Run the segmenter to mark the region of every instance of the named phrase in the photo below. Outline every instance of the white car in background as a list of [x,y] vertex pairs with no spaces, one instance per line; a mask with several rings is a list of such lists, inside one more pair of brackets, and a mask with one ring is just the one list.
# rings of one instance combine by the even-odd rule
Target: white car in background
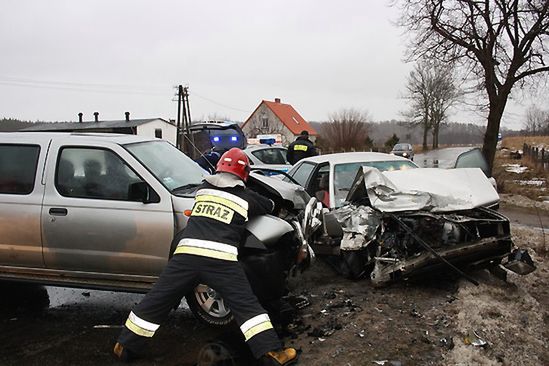
[[277,174],[271,170],[276,170],[286,172],[293,166],[288,162],[286,157],[287,153],[287,148],[280,146],[275,146],[263,144],[258,145],[249,145],[244,151],[250,160],[251,168],[262,172],[266,175],[273,175]]

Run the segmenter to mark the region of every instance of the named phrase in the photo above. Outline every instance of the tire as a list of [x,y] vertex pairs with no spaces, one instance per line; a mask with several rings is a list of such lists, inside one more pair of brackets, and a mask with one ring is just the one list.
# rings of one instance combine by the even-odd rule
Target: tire
[[193,292],[185,296],[188,305],[193,314],[201,321],[206,324],[212,326],[221,327],[230,324],[234,318],[230,309],[225,305],[222,297],[213,289],[206,285],[201,284],[196,287]]
[[3,296],[0,300],[0,319],[4,317],[12,317],[24,314],[31,315],[40,315],[48,309],[50,303],[48,293],[45,287],[39,284],[2,281],[0,284],[0,291]]

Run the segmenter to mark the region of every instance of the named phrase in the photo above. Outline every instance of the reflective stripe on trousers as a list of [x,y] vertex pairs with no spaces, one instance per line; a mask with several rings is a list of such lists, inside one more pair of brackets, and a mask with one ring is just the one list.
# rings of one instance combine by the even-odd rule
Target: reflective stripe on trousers
[[264,331],[269,329],[273,329],[273,327],[269,317],[267,314],[260,314],[248,320],[241,325],[240,328],[245,337],[246,342],[252,338],[252,337]]
[[152,337],[160,325],[155,323],[149,322],[141,318],[140,318],[131,311],[125,325],[126,327],[136,334],[141,336],[148,337]]
[[230,261],[237,261],[238,251],[236,247],[228,244],[211,241],[196,239],[184,238],[179,242],[174,254],[189,254]]

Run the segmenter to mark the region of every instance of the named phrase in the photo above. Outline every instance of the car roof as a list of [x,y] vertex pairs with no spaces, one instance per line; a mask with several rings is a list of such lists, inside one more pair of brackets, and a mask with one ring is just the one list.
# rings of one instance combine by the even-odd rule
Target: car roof
[[467,146],[463,147],[454,147],[444,148],[433,150],[423,153],[417,161],[420,166],[424,167],[453,168],[456,164],[458,157],[462,154],[476,149],[480,151],[480,148],[475,146]]
[[0,133],[0,141],[11,141],[16,142],[22,138],[28,139],[30,137],[33,141],[40,142],[46,142],[53,139],[68,139],[76,141],[94,141],[109,142],[117,144],[123,144],[148,141],[162,141],[159,139],[127,134],[103,133],[91,133],[69,132],[7,132],[3,133]]
[[367,161],[407,161],[411,162],[410,160],[402,157],[390,154],[374,152],[349,152],[345,153],[338,153],[322,155],[306,158],[299,160],[305,162],[305,161],[312,162],[317,164],[319,163],[330,162],[335,164],[360,162]]
[[219,121],[202,121],[204,122],[200,122],[192,123],[189,127],[190,130],[211,129],[228,129],[233,128],[235,129],[239,127],[237,123],[224,121],[223,122]]
[[398,143],[394,145],[393,150],[395,147],[399,147],[406,146],[408,148],[412,148],[412,145],[409,143]]
[[252,145],[249,145],[243,150],[248,151],[270,148],[275,148],[287,150],[285,147],[276,145],[260,144],[256,144]]

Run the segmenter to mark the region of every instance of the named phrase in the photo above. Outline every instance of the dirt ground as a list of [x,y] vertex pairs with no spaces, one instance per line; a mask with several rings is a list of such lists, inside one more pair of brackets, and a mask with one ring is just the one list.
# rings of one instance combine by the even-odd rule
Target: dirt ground
[[[536,252],[546,253],[542,230],[518,225],[513,227],[513,237],[517,245],[531,248],[538,267],[535,272],[527,276],[509,275],[507,283],[496,278],[486,271],[479,271],[473,275],[480,283],[478,287],[466,281],[440,277],[436,279],[397,284],[387,288],[375,289],[366,281],[351,282],[331,276],[329,269],[319,268],[308,274],[310,282],[317,284],[311,292],[313,305],[302,312],[303,321],[310,329],[291,342],[303,350],[302,361],[303,365],[373,365],[377,364],[412,365],[549,365],[548,333],[549,325],[549,294],[547,284],[549,277],[549,268],[546,257],[540,256]],[[474,333],[488,344],[482,347],[469,344],[476,338]],[[335,329],[330,336],[322,336],[322,328]],[[321,332],[312,332],[317,327]],[[303,286],[310,288],[306,281]]]
[[[442,276],[399,283],[383,288],[374,288],[368,280],[350,281],[339,276],[320,260],[308,271],[293,281],[295,295],[305,295],[311,304],[298,312],[296,319],[284,333],[286,343],[301,350],[300,365],[337,365],[350,366],[375,365],[549,365],[549,288],[548,240],[542,229],[512,223],[512,235],[517,246],[530,248],[538,269],[527,277],[510,274],[506,283],[483,270],[472,274],[481,284],[477,287],[465,280]],[[70,304],[33,312],[28,310],[43,307],[34,298],[24,305],[29,309],[12,313],[0,308],[0,366],[116,365],[109,352],[134,301],[116,306],[97,304]],[[173,313],[154,339],[147,357],[134,364],[138,366],[151,365],[253,365],[237,329],[212,329],[201,324],[184,308]],[[502,204],[528,207],[530,199],[514,196],[512,203],[504,196]],[[83,290],[75,290],[78,296],[94,297]],[[480,339],[487,343],[483,346],[477,345]],[[4,289],[3,300],[8,295]]]

